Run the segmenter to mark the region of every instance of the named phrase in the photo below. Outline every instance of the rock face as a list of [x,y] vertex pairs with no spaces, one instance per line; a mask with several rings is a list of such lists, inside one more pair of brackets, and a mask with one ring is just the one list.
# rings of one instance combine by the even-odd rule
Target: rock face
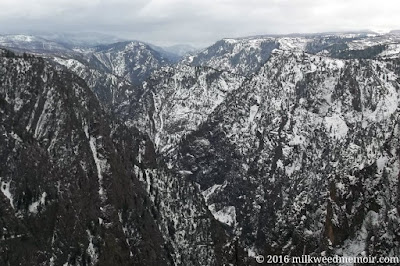
[[95,93],[101,102],[108,110],[112,110],[128,98],[133,97],[131,94],[136,95],[141,92],[140,88],[143,81],[149,77],[151,73],[170,63],[162,54],[154,50],[149,45],[139,42],[122,42],[114,44],[98,46],[91,49],[83,49],[77,56],[73,57],[62,55],[49,58],[49,60],[62,65],[82,78]]
[[113,109],[114,106],[126,99],[127,95],[136,91],[135,86],[129,81],[114,74],[109,70],[94,65],[83,59],[79,59],[58,57],[55,57],[50,60],[65,67],[83,79],[84,79],[87,84],[96,95],[102,105],[108,109]]
[[116,121],[112,122],[102,109],[98,101],[83,80],[61,68],[55,68],[39,58],[21,58],[3,51],[0,59],[1,127],[1,159],[0,177],[1,243],[1,265],[82,265],[109,265],[113,264],[128,265],[212,265],[223,259],[218,242],[223,242],[224,232],[219,233],[220,237],[214,241],[213,237],[219,230],[195,186],[184,180],[175,180],[173,173],[163,167],[162,161],[158,163],[151,141],[133,128],[127,129]]
[[117,115],[123,119],[127,124],[136,126],[149,134],[161,152],[165,153],[175,148],[177,144],[183,136],[197,129],[197,128],[219,104],[223,102],[227,95],[238,88],[244,80],[244,77],[226,72],[220,71],[207,67],[193,67],[184,65],[180,65],[176,67],[166,67],[156,72],[143,84],[142,93],[134,94],[129,99],[117,107]]
[[207,202],[216,219],[226,224],[244,243],[250,250],[260,254],[319,254],[323,252],[351,255],[357,255],[363,251],[372,255],[399,254],[399,233],[396,229],[399,223],[398,205],[399,143],[399,83],[398,60],[342,60],[296,52],[275,50],[260,71],[229,96],[197,131],[185,137],[180,146],[179,168],[192,173],[189,178],[200,184]]
[[400,39],[398,35],[394,34],[381,35],[377,34],[357,33],[350,33],[348,34],[322,34],[308,35],[286,36],[261,36],[230,39],[224,39],[217,42],[213,45],[194,55],[184,58],[181,63],[197,66],[208,66],[213,68],[247,76],[258,71],[270,57],[272,51],[277,48],[288,51],[301,51],[313,54],[319,54],[331,57],[344,59],[388,57],[399,56],[399,45]]
[[134,84],[139,84],[147,78],[150,74],[153,71],[168,63],[168,60],[159,53],[146,44],[134,41],[132,42],[123,42],[115,44],[99,46],[95,48],[93,53],[91,55],[89,62],[93,64],[99,64],[116,76],[124,78]]
[[228,71],[236,74],[247,75],[254,73],[268,58],[273,49],[277,48],[279,45],[274,38],[265,37],[267,38],[254,38],[232,39],[224,39],[215,43],[215,44],[192,56],[187,57],[183,61],[184,64],[189,64],[195,66],[206,66],[221,70]]
[[[37,36],[21,35],[6,35],[0,37],[0,47],[5,47],[19,53],[25,52],[34,54],[45,57],[49,61],[62,65],[82,78],[95,93],[99,99],[102,105],[110,109],[117,105],[129,96],[129,94],[136,93],[137,87],[140,87],[142,82],[148,78],[152,72],[172,62],[162,53],[153,49],[150,45],[136,41],[122,42],[105,45],[100,45],[92,48],[84,47],[72,47],[54,41],[50,41]],[[176,56],[174,53],[169,56]],[[67,42],[64,37],[64,42]]]
[[82,80],[71,74],[48,66],[39,58],[6,58],[2,57],[0,71],[2,121],[1,122],[1,155],[2,159],[1,172],[1,207],[2,217],[1,248],[3,265],[31,265],[50,264],[59,265],[65,263],[73,265],[92,264],[108,264],[114,261],[123,264],[142,263],[159,264],[171,264],[160,233],[149,209],[150,201],[136,178],[124,166],[115,151],[115,146],[110,137],[110,127],[96,99]]

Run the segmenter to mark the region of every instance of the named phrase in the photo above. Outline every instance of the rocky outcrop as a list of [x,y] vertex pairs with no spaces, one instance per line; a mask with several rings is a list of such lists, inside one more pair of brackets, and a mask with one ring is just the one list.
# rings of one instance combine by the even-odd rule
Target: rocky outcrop
[[399,220],[397,209],[399,126],[399,86],[395,61],[359,60],[342,60],[296,52],[275,50],[260,71],[229,96],[197,131],[185,137],[180,146],[178,166],[181,170],[190,172],[189,178],[199,183],[214,217],[227,225],[241,240],[248,249],[263,254],[319,254],[324,251],[340,254],[357,255],[363,251],[369,254],[381,254],[398,253],[398,234],[395,228]]
[[157,154],[150,139],[133,127],[127,128],[104,112],[99,102],[83,80],[62,68],[52,66],[39,57],[23,58],[4,52],[0,60],[1,156],[3,163],[0,167],[0,180],[1,184],[0,203],[1,218],[0,222],[1,260],[4,265],[105,265],[218,265],[230,257],[224,254],[225,233],[212,217],[195,185],[179,178],[165,166]]
[[206,120],[215,108],[224,101],[228,94],[239,88],[244,79],[244,77],[223,71],[219,71],[208,67],[195,67],[183,65],[175,67],[166,67],[154,72],[150,78],[144,83],[142,88],[136,94],[132,93],[128,100],[119,105],[116,109],[116,113],[126,124],[136,126],[144,132],[147,132],[156,145],[157,149],[164,154],[173,152],[179,142],[184,135],[196,130],[201,123]]
[[279,44],[274,37],[261,37],[259,38],[255,37],[253,38],[223,39],[217,42],[211,46],[193,55],[183,59],[181,63],[196,66],[207,66],[216,69],[226,71],[245,76],[252,74],[258,70],[268,59],[273,49],[277,48]]

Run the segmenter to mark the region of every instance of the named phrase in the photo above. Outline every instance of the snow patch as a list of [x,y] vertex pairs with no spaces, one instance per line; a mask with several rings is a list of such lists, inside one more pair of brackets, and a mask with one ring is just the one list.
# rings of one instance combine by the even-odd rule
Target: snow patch
[[92,153],[92,156],[94,160],[96,165],[98,178],[99,188],[99,195],[101,200],[103,201],[106,199],[105,192],[103,186],[103,174],[108,168],[107,160],[105,159],[100,159],[99,154],[97,151],[96,137],[90,136],[88,126],[85,122],[83,125],[83,129],[87,138],[89,141],[90,148]]
[[250,112],[249,121],[250,123],[253,122],[256,115],[258,111],[259,107],[258,105],[254,105],[250,107]]
[[215,193],[215,191],[220,189],[220,188],[224,186],[222,185],[217,184],[215,185],[214,185],[210,187],[204,191],[202,193],[203,196],[206,202],[207,202],[211,195]]
[[105,194],[103,186],[103,176],[102,174],[104,170],[106,167],[106,160],[100,159],[99,159],[96,147],[96,138],[95,138],[92,136],[90,136],[90,140],[89,142],[93,157],[94,160],[97,168],[98,179],[99,187],[99,195],[102,200],[105,200]]
[[376,162],[377,164],[378,171],[382,171],[388,162],[389,160],[388,158],[383,156],[383,157],[378,158]]
[[348,133],[348,129],[347,125],[343,119],[337,114],[335,114],[331,117],[325,117],[325,125],[326,129],[329,133],[329,137],[336,139],[340,139],[344,138],[347,134]]
[[98,260],[98,256],[99,256],[94,246],[93,241],[93,236],[88,229],[87,231],[89,242],[89,244],[86,250],[87,254],[89,255],[91,259],[92,265],[94,265],[96,264]]
[[38,213],[38,208],[39,206],[43,206],[45,205],[45,201],[47,194],[46,192],[43,192],[41,198],[39,200],[34,202],[30,204],[28,208],[29,212],[36,214]]
[[21,142],[22,142],[22,139],[18,136],[19,135],[14,132],[10,132],[12,133],[10,134],[12,138],[14,138],[16,141]]
[[216,211],[215,208],[215,204],[211,204],[209,207],[209,208],[215,219],[219,221],[220,222],[232,227],[232,226],[236,226],[236,211],[234,206],[226,206],[221,209],[222,210]]
[[305,138],[302,138],[304,137],[298,135],[294,135],[292,139],[289,141],[288,145],[290,146],[294,146],[303,144],[305,140]]
[[10,191],[10,185],[11,181],[6,182],[1,180],[3,179],[1,178],[0,177],[0,182],[1,186],[0,189],[1,191],[4,195],[10,202],[10,206],[11,204],[12,208],[14,208],[13,201],[13,197]]
[[193,172],[186,170],[180,170],[179,173],[180,174],[183,176],[189,176],[193,174]]
[[20,110],[24,102],[23,101],[21,98],[17,97],[14,101],[15,102],[14,107],[14,111],[16,112]]
[[45,125],[47,121],[51,115],[50,113],[52,103],[54,103],[54,100],[52,96],[52,90],[50,89],[47,91],[46,100],[43,107],[42,112],[39,118],[35,129],[34,136],[37,140],[44,132],[43,131]]
[[248,257],[250,257],[255,258],[257,255],[255,251],[254,247],[250,247],[250,249],[249,247],[247,251],[248,253]]

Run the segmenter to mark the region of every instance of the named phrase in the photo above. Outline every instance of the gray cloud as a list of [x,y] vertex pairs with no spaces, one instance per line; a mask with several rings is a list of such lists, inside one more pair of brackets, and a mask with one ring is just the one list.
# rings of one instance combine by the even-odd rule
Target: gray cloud
[[386,0],[382,1],[370,0],[238,0],[202,0],[198,1],[186,0],[85,0],[0,0],[0,18],[1,28],[3,32],[13,33],[31,31],[80,32],[85,31],[94,31],[113,34],[124,38],[148,41],[158,44],[191,43],[199,45],[209,44],[223,37],[233,37],[272,33],[317,32],[368,29],[395,29],[400,28],[398,16],[400,9],[400,3],[396,0]]

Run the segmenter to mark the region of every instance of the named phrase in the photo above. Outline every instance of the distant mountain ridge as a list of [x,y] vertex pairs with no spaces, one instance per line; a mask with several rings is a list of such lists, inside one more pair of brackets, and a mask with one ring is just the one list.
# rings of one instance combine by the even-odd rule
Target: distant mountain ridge
[[0,35],[0,47],[11,49],[18,52],[26,52],[42,54],[53,54],[58,53],[71,54],[74,52],[70,48],[62,44],[44,39],[44,38],[31,35]]
[[71,48],[80,47],[90,47],[98,45],[115,43],[123,41],[126,41],[126,39],[117,37],[112,35],[99,33],[95,32],[84,32],[80,33],[37,33],[37,35],[45,39],[57,42],[66,45]]

